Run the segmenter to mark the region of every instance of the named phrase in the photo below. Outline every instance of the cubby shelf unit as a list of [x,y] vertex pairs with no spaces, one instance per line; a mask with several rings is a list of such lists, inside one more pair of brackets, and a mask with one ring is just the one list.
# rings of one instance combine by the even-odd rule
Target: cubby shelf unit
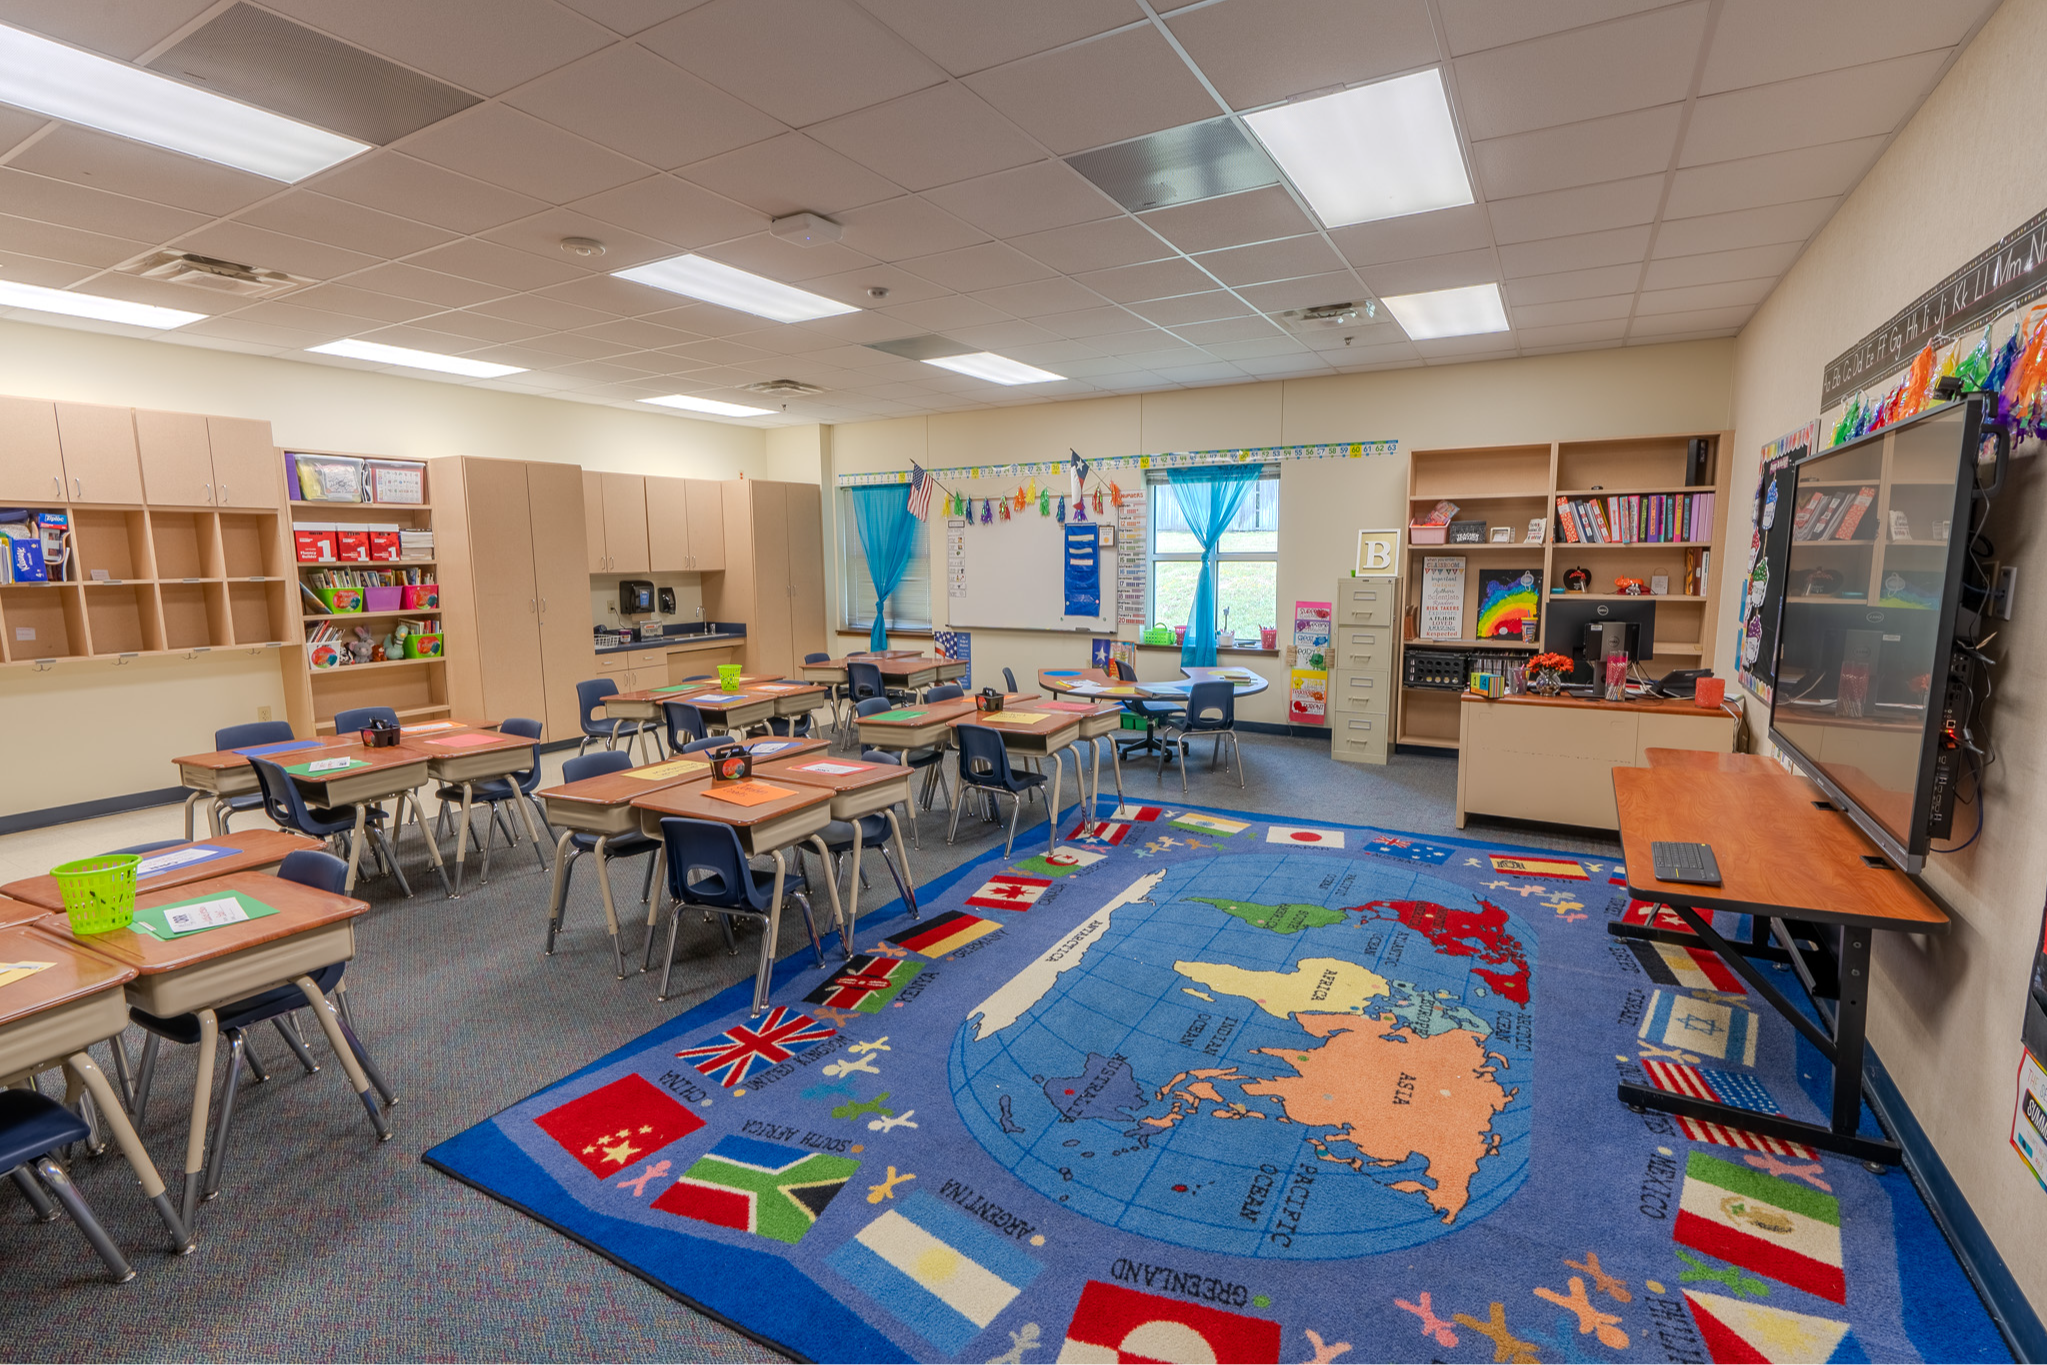
[[[1717,613],[1715,576],[1723,570],[1730,462],[1723,457],[1731,432],[1690,432],[1663,436],[1417,451],[1410,456],[1408,520],[1412,524],[1444,499],[1459,505],[1457,518],[1512,528],[1515,544],[1417,545],[1403,541],[1403,584],[1408,612],[1419,611],[1424,559],[1436,556],[1467,556],[1462,638],[1450,640],[1403,639],[1401,649],[1531,650],[1536,646],[1518,641],[1477,640],[1478,572],[1514,567],[1542,572],[1543,649],[1568,649],[1569,643],[1548,638],[1548,609],[1567,569],[1586,567],[1595,587],[1610,586],[1617,576],[1649,580],[1660,573],[1682,587],[1687,552],[1705,560],[1700,593],[1657,595],[1656,653],[1642,665],[1651,677],[1712,658]],[[1706,540],[1626,544],[1560,543],[1556,499],[1703,492],[1716,493],[1712,533]],[[1401,687],[1395,732],[1397,744],[1455,750],[1458,746],[1461,694],[1454,690]],[[1708,442],[1707,482],[1693,486],[1684,483],[1689,442],[1700,437]],[[1573,600],[1641,600],[1608,591],[1566,595]],[[1542,544],[1523,541],[1529,524],[1539,519],[1546,525]]]

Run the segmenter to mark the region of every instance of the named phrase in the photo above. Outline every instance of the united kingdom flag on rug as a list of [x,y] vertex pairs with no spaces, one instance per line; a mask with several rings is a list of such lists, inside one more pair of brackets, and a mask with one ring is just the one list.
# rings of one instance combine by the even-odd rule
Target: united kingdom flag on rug
[[706,1044],[680,1051],[674,1055],[693,1064],[698,1071],[731,1089],[756,1072],[769,1069],[835,1034],[836,1030],[804,1014],[791,1012],[786,1006],[775,1006],[757,1024],[747,1023],[733,1026]]
[[[1641,1063],[1654,1087],[1668,1092],[1718,1103],[1764,1115],[1783,1116],[1783,1112],[1765,1086],[1751,1076],[1717,1070],[1650,1060]],[[1776,1155],[1815,1159],[1815,1151],[1806,1145],[1757,1134],[1711,1122],[1674,1115],[1679,1126],[1689,1139]]]
[[992,878],[964,901],[966,906],[1023,911],[1029,909],[1052,883],[1052,878],[1005,874]]

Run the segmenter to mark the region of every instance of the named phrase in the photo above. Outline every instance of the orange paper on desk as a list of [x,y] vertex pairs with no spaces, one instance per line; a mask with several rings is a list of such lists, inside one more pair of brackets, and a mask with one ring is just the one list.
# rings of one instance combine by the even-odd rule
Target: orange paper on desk
[[1005,710],[990,713],[981,718],[986,722],[1027,726],[1033,726],[1048,723],[1055,719],[1054,715],[1042,712],[1026,712]]
[[447,748],[466,748],[490,745],[511,737],[497,734],[468,733],[424,741],[430,746]]
[[793,791],[756,780],[749,779],[740,782],[712,787],[703,794],[709,797],[747,807],[752,807],[797,794]]

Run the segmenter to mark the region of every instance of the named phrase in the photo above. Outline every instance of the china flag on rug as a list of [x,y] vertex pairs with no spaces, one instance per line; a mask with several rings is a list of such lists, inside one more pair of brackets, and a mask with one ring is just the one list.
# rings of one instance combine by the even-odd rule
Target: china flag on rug
[[539,1115],[533,1122],[596,1176],[603,1177],[622,1169],[630,1160],[656,1150],[704,1126],[702,1119],[640,1076],[633,1073]]
[[1281,1326],[1277,1323],[1090,1280],[1083,1289],[1057,1361],[1063,1362],[1190,1362],[1197,1361],[1277,1363],[1281,1346]]
[[1340,830],[1273,825],[1269,827],[1266,842],[1273,844],[1290,845],[1308,847],[1345,848],[1345,832]]
[[[1651,1060],[1641,1062],[1652,1084],[1660,1090],[1780,1118],[1784,1115],[1765,1085],[1748,1075]],[[1673,1115],[1686,1138],[1781,1156],[1795,1156],[1809,1160],[1815,1159],[1815,1152],[1804,1144],[1762,1135],[1714,1122]]]
[[1690,1156],[1672,1238],[1683,1245],[1837,1303],[1846,1302],[1839,1201],[1830,1194],[1695,1151]]
[[992,878],[964,901],[967,906],[1023,911],[1029,909],[1052,883],[1052,878],[1004,874]]

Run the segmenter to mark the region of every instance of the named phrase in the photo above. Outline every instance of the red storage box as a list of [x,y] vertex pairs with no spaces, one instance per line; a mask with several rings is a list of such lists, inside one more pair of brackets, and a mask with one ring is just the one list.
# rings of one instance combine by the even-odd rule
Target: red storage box
[[367,529],[370,561],[397,562],[401,555],[401,543],[398,526],[372,526]]
[[438,609],[438,583],[403,585],[403,594],[402,607],[407,610],[420,609]]
[[335,562],[338,556],[335,534],[331,529],[301,526],[293,530],[297,562],[308,563]]
[[363,530],[344,530],[335,532],[336,555],[341,562],[367,562],[370,557],[368,533]]

